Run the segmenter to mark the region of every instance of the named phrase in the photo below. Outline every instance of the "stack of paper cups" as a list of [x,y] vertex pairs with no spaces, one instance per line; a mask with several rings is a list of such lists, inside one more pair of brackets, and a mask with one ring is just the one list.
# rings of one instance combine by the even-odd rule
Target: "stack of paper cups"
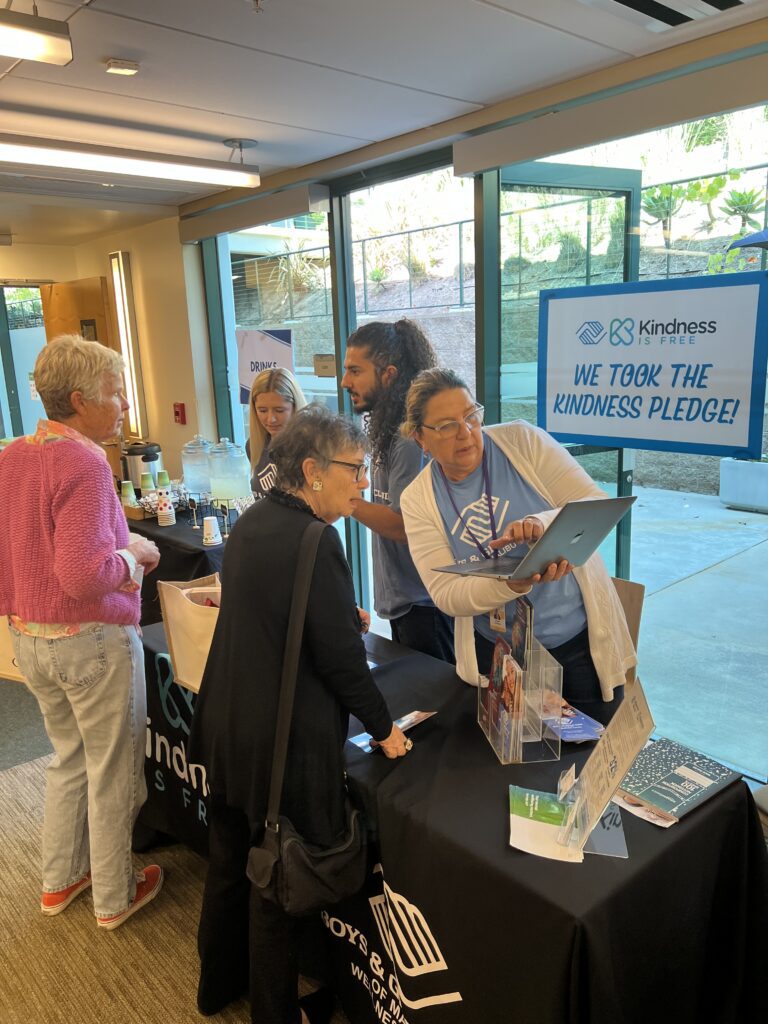
[[142,497],[146,497],[155,491],[155,484],[151,472],[141,472],[141,487]]
[[217,516],[206,516],[203,520],[203,544],[207,546],[215,546],[222,543],[221,535]]
[[158,471],[157,494],[157,501],[158,525],[165,526],[175,525],[176,517],[172,502],[170,485],[168,475],[166,471]]
[[121,502],[123,506],[137,507],[138,503],[133,484],[131,480],[121,481]]

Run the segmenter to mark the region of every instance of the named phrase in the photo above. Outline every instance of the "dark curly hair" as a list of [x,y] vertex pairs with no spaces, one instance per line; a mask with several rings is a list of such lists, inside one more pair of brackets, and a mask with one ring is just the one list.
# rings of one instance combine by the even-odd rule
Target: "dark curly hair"
[[366,358],[374,362],[380,374],[389,364],[395,366],[398,372],[386,390],[386,398],[376,403],[369,415],[368,424],[368,436],[373,460],[380,463],[386,463],[392,442],[405,418],[406,396],[413,380],[421,371],[437,366],[437,359],[434,349],[424,333],[416,323],[405,318],[393,323],[373,322],[364,325],[352,333],[347,340],[347,347],[364,349]]

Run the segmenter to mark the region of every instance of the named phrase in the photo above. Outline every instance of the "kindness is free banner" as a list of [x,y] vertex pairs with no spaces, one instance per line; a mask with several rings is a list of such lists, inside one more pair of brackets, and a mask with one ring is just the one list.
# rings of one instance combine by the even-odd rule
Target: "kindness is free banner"
[[759,459],[761,451],[768,349],[768,273],[756,273],[542,291],[539,328],[538,424],[561,441]]

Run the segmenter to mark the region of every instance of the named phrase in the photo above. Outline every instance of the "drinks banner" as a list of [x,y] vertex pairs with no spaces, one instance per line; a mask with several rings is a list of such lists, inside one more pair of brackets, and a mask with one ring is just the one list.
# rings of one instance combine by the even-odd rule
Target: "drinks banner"
[[709,277],[541,291],[539,331],[538,424],[561,441],[759,459],[761,452],[768,350],[768,273],[757,272]]
[[251,385],[255,376],[266,369],[282,368],[292,370],[292,329],[277,329],[266,331],[251,329],[240,329],[235,332],[238,352],[238,377],[240,388],[240,404],[248,405]]

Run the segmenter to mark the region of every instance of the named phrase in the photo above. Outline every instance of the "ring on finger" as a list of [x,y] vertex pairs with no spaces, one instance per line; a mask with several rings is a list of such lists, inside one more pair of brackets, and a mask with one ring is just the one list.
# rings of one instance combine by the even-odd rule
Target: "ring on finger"
[[406,739],[404,744],[405,750],[406,752],[410,751],[413,747],[413,741],[409,738],[407,739]]

